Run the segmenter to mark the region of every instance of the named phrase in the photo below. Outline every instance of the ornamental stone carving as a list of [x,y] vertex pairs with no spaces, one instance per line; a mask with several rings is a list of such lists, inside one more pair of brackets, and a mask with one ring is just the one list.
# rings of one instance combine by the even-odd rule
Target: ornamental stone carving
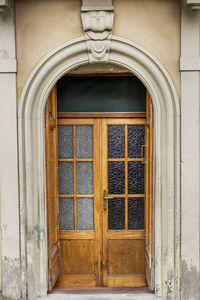
[[111,40],[112,32],[114,17],[114,10],[112,6],[106,7],[99,7],[90,7],[87,11],[87,7],[82,7],[81,14],[83,29],[85,37],[88,50],[89,62],[102,61],[108,61],[109,59],[110,46]]

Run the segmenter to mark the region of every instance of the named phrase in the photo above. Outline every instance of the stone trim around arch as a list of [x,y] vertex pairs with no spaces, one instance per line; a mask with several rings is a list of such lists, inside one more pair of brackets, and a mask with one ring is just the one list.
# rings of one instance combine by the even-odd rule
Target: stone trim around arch
[[[41,61],[32,72],[25,85],[20,99],[18,111],[20,189],[20,214],[22,293],[22,299],[34,299],[41,296],[45,296],[47,292],[47,261],[45,179],[45,150],[44,127],[44,110],[46,101],[51,90],[58,79],[73,68],[89,63],[88,53],[84,36],[65,43],[56,48],[45,57]],[[151,96],[154,109],[155,155],[154,162],[155,170],[154,195],[155,217],[155,261],[153,262],[155,270],[155,293],[159,296],[166,296],[170,299],[180,299],[179,292],[180,264],[180,111],[178,97],[173,82],[161,63],[143,48],[128,40],[116,36],[112,36],[109,62],[125,67],[138,76],[147,88]]]

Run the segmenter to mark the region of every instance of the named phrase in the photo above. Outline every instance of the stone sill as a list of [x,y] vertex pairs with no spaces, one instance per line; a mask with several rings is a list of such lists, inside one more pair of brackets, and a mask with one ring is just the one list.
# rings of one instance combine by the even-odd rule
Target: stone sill
[[167,300],[167,299],[162,297],[158,297],[152,294],[148,294],[144,293],[146,294],[95,294],[91,295],[83,294],[50,294],[43,298],[37,298],[37,300],[83,300]]

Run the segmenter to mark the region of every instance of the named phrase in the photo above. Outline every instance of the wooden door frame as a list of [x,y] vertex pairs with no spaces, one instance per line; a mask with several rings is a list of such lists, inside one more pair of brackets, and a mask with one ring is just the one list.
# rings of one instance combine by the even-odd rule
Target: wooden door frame
[[[78,120],[74,123],[79,123],[82,121],[79,119],[84,119],[83,123],[86,124],[87,122],[88,124],[87,119],[92,119],[96,118],[101,119],[101,118],[106,119],[111,118],[117,120],[116,122],[118,123],[120,119],[129,118],[133,118],[137,121],[141,123],[141,119],[142,119],[144,124],[150,126],[151,126],[151,132],[153,129],[153,125],[152,127],[153,121],[152,114],[153,114],[150,96],[149,95],[147,91],[146,93],[146,100],[147,112],[143,112],[121,113],[58,113],[57,116],[58,120],[58,124],[68,124],[70,121],[70,119],[76,119]],[[151,213],[153,209],[152,206],[147,203],[153,200],[153,193],[149,196],[149,190],[150,192],[151,188],[148,188],[146,192],[148,193],[148,196],[146,197],[145,204],[145,212],[147,207],[151,209]],[[101,271],[98,271],[97,281],[100,283],[102,282],[102,278]],[[149,227],[149,215],[148,217],[146,212],[145,215],[146,225],[148,221],[148,225]],[[125,74],[118,74],[118,76],[130,76],[132,75],[129,73]],[[64,281],[60,279],[58,282],[59,286],[60,285],[64,284],[65,280]],[[66,235],[64,233],[60,233],[60,238],[62,238]],[[153,176],[148,182],[152,181],[151,187],[153,186]],[[101,161],[101,155],[102,151],[99,151],[100,156],[99,161]],[[152,253],[152,249],[150,248],[149,253]],[[101,167],[99,170],[99,174],[101,174]],[[151,241],[150,246],[151,247],[153,244]],[[152,140],[152,148],[153,146],[153,138]],[[103,204],[99,200],[100,205]],[[154,236],[150,233],[150,237]],[[98,77],[98,74],[93,75]],[[154,160],[151,160],[152,165]],[[150,169],[153,170],[153,165]],[[153,219],[150,223],[153,224]],[[78,74],[76,74],[76,76],[81,76]],[[83,77],[85,76],[81,74],[82,78]],[[107,74],[108,77],[111,74]],[[100,175],[100,178],[102,178],[102,175]],[[99,192],[99,197],[101,198],[100,194]],[[147,241],[150,238],[146,238]],[[100,257],[100,260],[102,260],[102,257]],[[114,76],[114,74],[111,75]],[[153,151],[150,152],[153,153]],[[151,114],[150,112],[151,109]],[[100,124],[99,127],[100,129]]]
[[[115,124],[124,123],[124,121],[128,124],[141,124],[148,125],[145,128],[150,125],[150,120],[144,118],[146,114],[144,113],[142,114],[143,118],[138,119],[138,113],[128,113],[120,114],[112,113],[108,113],[101,114],[95,113],[95,119],[94,118],[94,114],[84,113],[61,113],[58,116],[58,125],[85,124],[94,124],[96,118],[98,125],[98,129],[94,131],[94,136],[97,135],[97,140],[101,139],[102,135],[99,130],[103,129],[100,118],[103,118],[104,122],[112,117],[112,123]],[[61,240],[68,238],[68,239],[72,239],[85,238],[86,237],[84,232],[76,232],[77,236],[76,238],[74,236],[74,231],[61,231],[59,235]],[[102,168],[99,168],[99,165],[103,158],[105,159],[105,152],[100,149],[96,150],[98,154],[98,160],[96,157],[97,171],[99,173],[100,181],[102,178]],[[74,284],[72,278],[64,278],[60,277],[57,283],[60,286],[73,286]],[[96,196],[98,204],[97,211],[102,209],[103,205],[101,195],[102,185],[100,182],[97,184],[99,190]],[[102,247],[103,239],[99,236],[103,234],[103,230],[101,233],[96,231],[97,236],[96,238],[101,241],[99,244],[100,249],[98,250],[100,254],[99,260],[102,261]],[[96,209],[94,209],[94,217],[96,220],[96,226],[100,225],[100,228],[102,228],[102,218],[104,213],[97,218]],[[101,269],[97,273],[97,284],[102,285],[102,276],[101,272],[103,272],[99,263],[97,267]],[[84,281],[83,276],[78,281],[80,286],[84,286]],[[90,277],[90,282],[85,280],[85,285],[89,285],[93,286],[92,280]],[[145,198],[145,207],[147,207],[147,203],[149,200],[149,194]],[[145,220],[150,219],[146,215],[150,213],[145,208]],[[141,281],[137,281],[137,285],[145,285],[145,282]],[[138,232],[134,232],[135,237],[142,238],[138,234]],[[126,235],[131,237],[134,233],[127,232]],[[58,159],[58,161],[67,161],[70,159]],[[89,234],[91,233],[87,231],[87,238],[91,238]],[[105,262],[103,262],[104,272],[105,274]],[[113,233],[117,238],[118,232]],[[148,231],[147,227],[144,232]],[[99,146],[103,143],[99,142]],[[126,118],[128,114],[129,118]],[[76,196],[75,198],[75,202],[76,204]],[[75,204],[74,209],[77,206]],[[132,117],[130,120],[130,116]],[[148,93],[147,98],[148,100]],[[75,214],[76,216],[76,209]],[[76,223],[75,228],[76,230]],[[69,280],[69,282],[66,281]]]

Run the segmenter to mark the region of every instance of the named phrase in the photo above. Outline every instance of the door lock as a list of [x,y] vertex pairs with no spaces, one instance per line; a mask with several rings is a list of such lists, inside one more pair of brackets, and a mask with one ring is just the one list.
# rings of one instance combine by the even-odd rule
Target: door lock
[[107,193],[105,189],[103,192],[103,207],[105,212],[107,208],[107,201],[108,199],[112,199],[115,197],[109,197],[108,198]]

